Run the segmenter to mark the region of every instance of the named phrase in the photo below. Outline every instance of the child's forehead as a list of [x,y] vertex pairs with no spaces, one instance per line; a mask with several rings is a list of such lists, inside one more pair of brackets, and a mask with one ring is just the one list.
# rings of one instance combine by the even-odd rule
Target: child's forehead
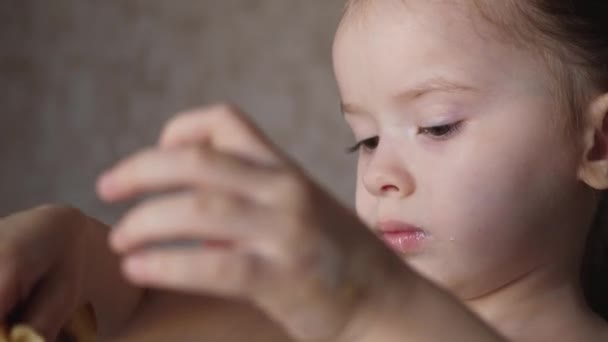
[[[410,13],[414,13],[421,10],[430,9],[439,10],[437,9],[452,10],[467,10],[478,8],[478,1],[474,0],[352,0],[347,2],[345,13],[346,16],[365,16],[377,14],[380,11],[389,10],[390,12],[404,10]],[[444,13],[436,13],[439,15]]]
[[[475,85],[479,88],[495,89],[494,85],[516,81],[520,84],[530,84],[535,88],[545,88],[549,76],[543,62],[533,51],[515,46],[510,42],[498,38],[499,28],[486,19],[475,7],[472,0],[434,0],[430,1],[414,0],[373,0],[364,7],[367,13],[351,14],[351,18],[346,18],[337,36],[334,52],[335,69],[341,90],[346,97],[360,97],[355,91],[363,89],[369,90],[367,85],[374,84],[379,94],[394,93],[420,80],[438,76]],[[517,80],[512,80],[510,75],[519,75]]]
[[402,48],[407,50],[416,47],[420,49],[427,47],[462,50],[471,49],[476,50],[482,48],[486,50],[498,44],[496,37],[499,33],[498,27],[486,20],[476,8],[471,0],[364,0],[359,0],[354,7],[349,8],[338,31],[337,40],[343,39],[346,35],[355,44],[362,48],[380,49],[385,50],[389,48],[394,51]]
[[448,39],[454,39],[454,35],[467,36],[475,35],[482,38],[488,39],[498,33],[498,27],[490,22],[481,11],[477,1],[473,0],[354,0],[347,8],[343,19],[342,26],[354,26],[368,31],[378,27],[373,24],[383,23],[385,27],[388,22],[397,27],[408,27],[415,30],[439,32]]
[[395,21],[400,21],[410,24],[432,27],[438,30],[443,28],[449,33],[458,33],[470,36],[474,35],[489,40],[500,40],[501,42],[529,48],[538,49],[537,43],[530,43],[537,40],[538,33],[530,23],[530,19],[534,17],[537,11],[532,5],[533,1],[529,0],[506,0],[502,1],[488,0],[348,0],[341,23],[357,23],[364,26],[375,19],[387,20],[391,18]]

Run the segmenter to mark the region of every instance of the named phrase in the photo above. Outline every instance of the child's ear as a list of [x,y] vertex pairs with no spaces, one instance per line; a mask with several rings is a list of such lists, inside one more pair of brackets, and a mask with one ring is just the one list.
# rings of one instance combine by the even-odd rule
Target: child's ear
[[593,101],[585,114],[583,130],[584,138],[584,153],[582,162],[579,171],[579,178],[588,185],[597,190],[603,190],[608,189],[608,93],[598,97]]

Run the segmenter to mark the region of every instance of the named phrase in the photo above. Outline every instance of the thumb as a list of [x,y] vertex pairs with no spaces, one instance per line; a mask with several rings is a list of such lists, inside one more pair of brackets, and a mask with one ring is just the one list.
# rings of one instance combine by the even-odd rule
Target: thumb
[[12,266],[5,267],[4,263],[0,261],[0,322],[6,321],[10,313],[17,304],[21,299],[21,295],[18,288],[16,279],[15,270],[10,268]]
[[65,282],[63,278],[55,277],[43,283],[33,295],[26,308],[23,317],[19,320],[28,324],[37,332],[43,336],[49,341],[55,341],[62,328],[66,323],[77,306],[79,297],[78,292],[65,286],[70,282]]

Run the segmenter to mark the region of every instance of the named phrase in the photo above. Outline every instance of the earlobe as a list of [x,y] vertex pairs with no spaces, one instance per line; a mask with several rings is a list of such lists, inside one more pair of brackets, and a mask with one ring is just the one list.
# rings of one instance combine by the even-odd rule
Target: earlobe
[[582,131],[584,139],[583,145],[584,151],[583,159],[580,166],[579,173],[579,178],[588,185],[597,190],[604,190],[608,189],[608,94],[602,94],[592,102],[584,116]]

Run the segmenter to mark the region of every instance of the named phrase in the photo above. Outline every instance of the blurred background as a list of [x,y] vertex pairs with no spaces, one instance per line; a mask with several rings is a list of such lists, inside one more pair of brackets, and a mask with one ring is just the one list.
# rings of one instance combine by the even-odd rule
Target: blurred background
[[339,111],[339,101],[331,67],[331,41],[341,13],[342,0],[54,0],[0,0],[0,208],[0,215],[42,203],[53,202],[70,203],[103,220],[114,221],[125,208],[101,204],[94,194],[94,183],[99,172],[127,154],[154,143],[163,123],[175,113],[196,106],[226,100],[240,105],[268,135],[294,158],[316,179],[347,205],[352,206],[355,158],[344,153],[345,147],[353,142]]

